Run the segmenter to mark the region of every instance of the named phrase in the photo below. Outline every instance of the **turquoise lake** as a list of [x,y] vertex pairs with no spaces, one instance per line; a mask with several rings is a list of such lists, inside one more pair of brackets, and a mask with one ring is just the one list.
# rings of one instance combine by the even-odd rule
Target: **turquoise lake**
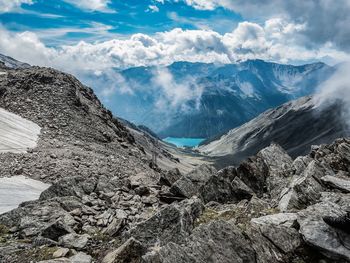
[[204,138],[182,138],[168,137],[162,140],[164,141],[175,145],[178,147],[186,147],[184,146],[190,147],[194,147],[198,146],[201,142],[205,140]]

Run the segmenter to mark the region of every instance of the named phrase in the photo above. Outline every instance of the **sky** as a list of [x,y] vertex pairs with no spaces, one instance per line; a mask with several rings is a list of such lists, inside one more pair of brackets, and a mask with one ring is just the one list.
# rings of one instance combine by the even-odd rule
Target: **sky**
[[79,70],[92,70],[98,72],[112,68],[122,69],[136,66],[165,65],[178,61],[229,63],[256,58],[283,63],[299,64],[320,61],[333,64],[348,60],[350,48],[350,0],[305,0],[301,1],[287,0],[126,0],[0,0],[0,52],[34,65],[51,66],[74,73]]

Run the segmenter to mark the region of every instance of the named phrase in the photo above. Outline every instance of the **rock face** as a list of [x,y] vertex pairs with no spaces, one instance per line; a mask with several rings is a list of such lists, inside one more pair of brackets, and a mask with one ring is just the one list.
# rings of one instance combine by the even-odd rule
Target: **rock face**
[[218,165],[222,167],[233,164],[237,165],[243,161],[248,157],[255,154],[272,143],[276,143],[283,147],[289,155],[295,158],[301,155],[307,154],[310,150],[311,145],[315,145],[325,143],[330,143],[337,138],[342,137],[350,136],[350,129],[345,125],[343,125],[342,113],[346,105],[339,104],[335,104],[320,106],[314,98],[308,96],[284,104],[277,108],[269,110],[261,114],[252,120],[212,140],[205,142],[203,146],[199,147],[200,152],[205,153],[218,158]]

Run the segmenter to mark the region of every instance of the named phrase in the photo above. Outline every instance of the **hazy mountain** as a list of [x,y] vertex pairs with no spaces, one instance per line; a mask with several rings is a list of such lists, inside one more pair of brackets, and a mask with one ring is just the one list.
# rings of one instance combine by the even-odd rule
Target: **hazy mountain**
[[255,154],[272,143],[276,143],[280,145],[293,157],[304,154],[310,151],[310,146],[313,145],[332,142],[334,139],[350,135],[350,129],[345,124],[342,115],[344,105],[337,103],[323,106],[316,103],[312,97],[307,96],[297,100],[286,103],[279,107],[265,112],[247,123],[237,128],[231,130],[222,136],[212,141],[208,141],[198,148],[200,151],[211,156],[219,157],[221,165],[230,164],[237,164],[246,158]]
[[313,93],[318,85],[333,72],[333,68],[321,63],[317,63],[299,66],[285,65],[267,62],[260,60],[251,60],[237,64],[221,65],[198,63],[178,62],[166,67],[144,67],[132,68],[119,72],[121,80],[118,87],[124,92],[118,92],[108,98],[107,106],[116,114],[137,124],[141,124],[149,127],[163,137],[171,136],[176,137],[197,137],[208,138],[238,126],[250,120],[267,109],[275,107],[293,99]]
[[30,65],[26,63],[21,62],[16,60],[11,57],[1,54],[0,55],[0,62],[4,63],[5,66],[9,68],[26,68],[30,67]]

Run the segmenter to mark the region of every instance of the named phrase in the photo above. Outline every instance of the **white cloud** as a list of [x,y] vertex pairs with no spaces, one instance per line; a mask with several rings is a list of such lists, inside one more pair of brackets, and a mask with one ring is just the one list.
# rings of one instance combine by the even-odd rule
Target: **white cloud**
[[151,12],[155,12],[153,13],[159,12],[159,10],[158,6],[154,5],[149,5],[148,10]]
[[62,0],[70,4],[74,5],[79,8],[86,10],[92,11],[111,12],[116,12],[108,7],[108,6],[111,2],[111,0]]
[[[294,23],[303,24],[306,29],[299,33],[305,38],[303,44],[311,46],[316,45],[323,45],[330,42],[344,50],[350,51],[350,29],[348,25],[350,24],[350,0],[304,0],[300,1],[292,0],[180,0],[196,9],[211,10],[221,7],[231,10],[242,15],[246,19],[253,19],[262,21],[277,17],[282,17]],[[167,0],[178,2],[179,0]]]
[[264,25],[247,22],[240,23],[232,33],[222,34],[209,30],[185,30],[177,28],[170,31],[157,33],[152,36],[144,34],[135,34],[126,39],[115,39],[94,43],[89,43],[82,41],[73,45],[67,45],[54,48],[49,48],[42,43],[36,34],[32,32],[12,33],[4,29],[0,29],[0,52],[14,57],[25,62],[37,65],[52,66],[73,73],[86,70],[98,71],[113,68],[125,68],[137,66],[162,65],[170,64],[176,61],[182,61],[214,63],[233,63],[240,60],[253,59],[258,58],[272,61],[283,62],[305,61],[321,59],[327,57],[337,60],[345,59],[347,54],[336,49],[330,44],[311,50],[299,45],[295,33],[304,30],[304,25],[289,23],[282,20],[275,19],[267,21]]
[[0,13],[4,13],[13,11],[18,10],[21,6],[23,4],[33,4],[33,0],[0,0]]
[[336,102],[342,102],[343,106],[343,119],[350,129],[350,77],[349,79],[350,71],[350,62],[345,62],[340,65],[335,73],[326,81],[322,83],[318,90],[318,92],[314,99],[316,103],[323,107],[334,104]]
[[182,79],[181,82],[176,81],[168,69],[163,67],[158,67],[153,73],[153,77],[152,81],[154,86],[160,89],[162,95],[156,103],[157,107],[164,110],[170,107],[175,108],[181,107],[179,108],[184,111],[186,107],[184,103],[188,101],[195,100],[198,107],[203,89],[203,87],[197,84],[196,78],[190,78]]

